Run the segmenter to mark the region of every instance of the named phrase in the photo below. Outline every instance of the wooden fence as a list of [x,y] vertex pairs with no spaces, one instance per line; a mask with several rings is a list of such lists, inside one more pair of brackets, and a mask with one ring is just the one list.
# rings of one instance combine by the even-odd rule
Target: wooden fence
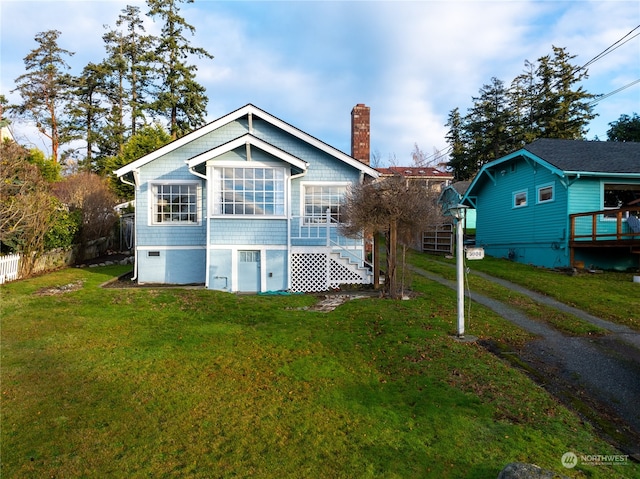
[[455,234],[453,224],[447,223],[448,224],[435,225],[430,229],[422,234],[422,252],[441,253],[452,254],[454,249],[454,236]]
[[10,255],[0,256],[0,284],[18,279],[19,264],[21,257],[19,254],[12,254]]

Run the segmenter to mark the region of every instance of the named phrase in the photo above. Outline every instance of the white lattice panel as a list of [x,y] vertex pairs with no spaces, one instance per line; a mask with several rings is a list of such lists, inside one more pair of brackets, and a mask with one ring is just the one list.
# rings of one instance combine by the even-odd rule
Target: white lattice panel
[[292,271],[291,288],[292,292],[316,292],[328,290],[327,257],[326,253],[292,253],[291,258],[291,267]]
[[291,256],[291,292],[315,292],[326,291],[344,284],[367,284],[372,281],[368,270],[360,268],[355,264],[350,263],[348,259],[343,257],[327,248],[326,252],[319,251],[311,252],[293,252]]

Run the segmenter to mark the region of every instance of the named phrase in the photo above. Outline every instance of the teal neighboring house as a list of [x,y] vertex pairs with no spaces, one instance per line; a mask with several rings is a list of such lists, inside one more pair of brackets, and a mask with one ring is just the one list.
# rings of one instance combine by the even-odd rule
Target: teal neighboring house
[[462,199],[462,203],[476,210],[476,245],[483,247],[488,255],[544,267],[580,267],[625,270],[638,267],[640,258],[640,180],[640,143],[544,139],[539,139],[519,150],[483,166],[470,185]]
[[[368,142],[364,154],[358,149],[359,160],[342,152],[253,105],[249,104],[115,171],[122,181],[135,185],[135,279],[140,283],[179,284],[204,284],[207,288],[232,292],[323,291],[345,284],[372,283],[371,270],[365,262],[365,244],[363,239],[344,238],[338,232],[341,201],[348,187],[379,175],[369,164]],[[352,134],[355,125],[368,141],[368,115],[361,115],[358,104],[352,112]],[[366,119],[366,125],[357,124],[360,119]]]

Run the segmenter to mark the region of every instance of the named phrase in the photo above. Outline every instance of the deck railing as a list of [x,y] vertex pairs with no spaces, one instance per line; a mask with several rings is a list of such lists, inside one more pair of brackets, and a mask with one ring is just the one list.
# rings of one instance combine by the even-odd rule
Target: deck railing
[[595,243],[599,242],[620,243],[620,244],[640,242],[640,233],[632,231],[627,223],[626,218],[631,215],[637,216],[640,215],[640,207],[636,206],[632,207],[625,207],[613,210],[603,210],[573,214],[569,215],[570,221],[570,243],[588,242]]

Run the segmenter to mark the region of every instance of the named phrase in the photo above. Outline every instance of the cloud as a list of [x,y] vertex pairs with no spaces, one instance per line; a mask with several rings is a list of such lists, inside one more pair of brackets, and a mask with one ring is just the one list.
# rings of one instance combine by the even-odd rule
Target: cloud
[[[636,1],[451,1],[373,2],[350,1],[308,2],[256,1],[216,2],[203,0],[181,5],[181,15],[197,29],[191,43],[212,53],[215,59],[191,59],[198,66],[197,81],[207,88],[210,120],[251,102],[341,150],[349,152],[350,112],[355,103],[367,103],[372,109],[372,147],[384,158],[396,153],[399,161],[408,161],[415,142],[429,154],[434,147],[445,148],[446,121],[449,112],[457,106],[464,113],[482,86],[496,76],[507,84],[524,69],[524,62],[551,53],[552,45],[566,47],[580,65],[595,56],[640,23]],[[2,93],[7,94],[15,78],[24,72],[22,59],[34,45],[34,34],[52,28],[62,31],[61,46],[75,52],[73,73],[79,74],[86,63],[104,58],[103,23],[114,27],[118,15],[127,4],[139,5],[143,18],[147,8],[143,1],[48,1],[34,2],[2,1]],[[638,54],[639,37],[592,65],[583,88],[592,93],[607,93],[640,77]],[[597,105],[602,120],[592,128],[603,138],[607,122],[638,109],[640,84],[612,97]],[[147,32],[157,34],[161,26],[146,19]]]

